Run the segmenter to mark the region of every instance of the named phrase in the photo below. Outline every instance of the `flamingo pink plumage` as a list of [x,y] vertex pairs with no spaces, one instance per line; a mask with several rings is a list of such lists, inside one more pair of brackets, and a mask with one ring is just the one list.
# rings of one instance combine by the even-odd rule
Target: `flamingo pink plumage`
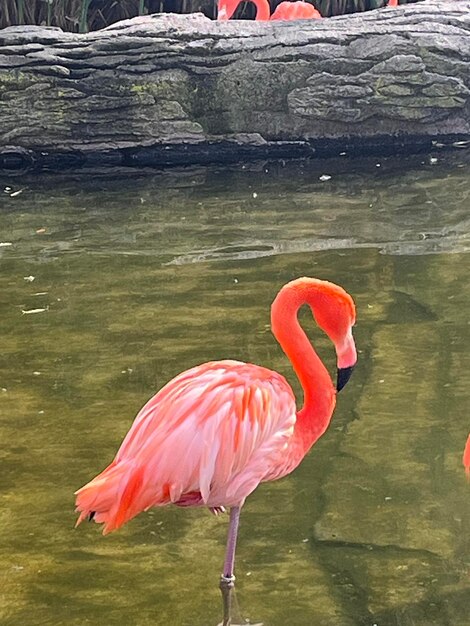
[[355,308],[352,298],[340,287],[332,283],[312,278],[299,278],[285,285],[274,300],[271,311],[272,331],[290,360],[303,388],[305,405],[297,413],[293,390],[280,374],[257,365],[229,360],[205,363],[183,372],[168,383],[141,409],[111,464],[90,482],[76,492],[76,507],[80,513],[77,524],[87,518],[104,524],[103,534],[116,530],[139,513],[152,507],[173,504],[180,506],[206,506],[216,512],[231,506],[229,532],[223,579],[232,580],[239,511],[247,496],[262,482],[279,478],[292,471],[327,428],[335,405],[336,391],[326,367],[319,358],[297,320],[297,312],[303,304],[309,305],[318,324],[335,344],[338,368],[337,390],[341,389],[347,382],[357,359],[352,330],[355,319]]
[[462,460],[468,480],[470,480],[470,435],[469,433],[466,443]]
[[[299,0],[293,2],[285,1],[280,3],[276,8],[272,15],[268,0],[251,0],[255,5],[257,10],[255,20],[258,21],[289,20],[312,19],[319,19],[322,17],[315,7],[307,2]],[[242,0],[219,0],[217,20],[229,20],[233,15]]]

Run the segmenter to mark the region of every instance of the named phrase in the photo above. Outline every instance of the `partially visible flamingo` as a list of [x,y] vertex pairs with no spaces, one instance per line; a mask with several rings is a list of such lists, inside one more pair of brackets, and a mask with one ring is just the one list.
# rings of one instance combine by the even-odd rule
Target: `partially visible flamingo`
[[[312,19],[318,19],[322,17],[320,13],[310,4],[301,0],[291,2],[285,1],[280,3],[271,16],[271,9],[268,0],[251,0],[256,7],[257,11],[255,19],[257,21],[289,20]],[[233,15],[242,0],[219,0],[218,5],[218,12],[217,21],[229,20]]]
[[352,327],[355,321],[355,307],[351,296],[342,288],[330,282],[312,278],[299,278],[288,283],[280,290],[271,307],[271,330],[291,362],[303,389],[304,405],[297,413],[293,390],[282,375],[261,366],[230,360],[203,363],[178,375],[146,403],[139,413],[110,465],[90,482],[76,492],[76,506],[80,514],[76,525],[87,518],[104,524],[103,535],[117,529],[139,513],[152,507],[173,504],[180,506],[206,506],[215,514],[231,508],[226,552],[221,581],[222,590],[233,587],[234,559],[240,510],[247,496],[254,491],[260,482],[281,478],[296,468],[312,446],[327,429],[335,406],[336,392],[328,371],[316,353],[297,320],[297,312],[305,303],[309,306],[318,325],[335,345],[338,369],[336,390],[341,390],[349,379],[357,359]]
[[465,448],[462,461],[465,468],[466,475],[469,481],[470,479],[470,434],[469,434],[467,439]]

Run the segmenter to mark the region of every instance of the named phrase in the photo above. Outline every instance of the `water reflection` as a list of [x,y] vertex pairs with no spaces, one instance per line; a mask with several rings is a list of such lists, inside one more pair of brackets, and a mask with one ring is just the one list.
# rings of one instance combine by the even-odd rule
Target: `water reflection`
[[[468,212],[470,192],[468,155],[460,153],[430,164],[429,159],[348,161],[189,170],[167,173],[43,177],[3,182],[21,195],[1,197],[0,234],[0,246],[0,312],[2,323],[0,418],[2,589],[1,624],[57,624],[216,625],[221,619],[218,579],[228,523],[203,511],[155,510],[142,515],[117,534],[102,538],[93,524],[74,532],[73,492],[110,460],[139,407],[156,389],[180,371],[204,360],[232,357],[270,366],[293,380],[290,369],[268,328],[270,303],[279,286],[296,275],[314,275],[342,283],[358,303],[357,343],[362,351],[359,366],[338,407],[330,429],[293,476],[259,488],[243,508],[238,555],[236,620],[274,626],[465,625],[470,601],[469,562],[469,492],[461,466],[462,445],[468,433],[468,289]],[[314,332],[312,336],[328,363],[334,364],[328,341]],[[27,316],[22,310],[46,309]]]

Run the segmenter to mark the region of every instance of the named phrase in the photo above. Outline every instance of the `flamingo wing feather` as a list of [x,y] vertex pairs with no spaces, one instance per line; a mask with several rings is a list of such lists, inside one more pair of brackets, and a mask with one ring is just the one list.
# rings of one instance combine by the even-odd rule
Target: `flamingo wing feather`
[[286,452],[294,431],[296,416],[293,391],[281,375],[259,366],[232,361],[218,361],[204,364],[183,372],[166,385],[141,409],[110,466],[77,493],[77,508],[81,513],[79,521],[93,513],[96,521],[105,523],[104,532],[111,532],[148,507],[174,503],[182,506],[203,505],[214,507],[239,505],[261,481],[281,477],[293,468]]
[[301,0],[293,2],[281,2],[274,11],[270,18],[271,21],[280,20],[290,20],[313,19],[321,19],[322,17],[320,13],[316,10],[314,6]]

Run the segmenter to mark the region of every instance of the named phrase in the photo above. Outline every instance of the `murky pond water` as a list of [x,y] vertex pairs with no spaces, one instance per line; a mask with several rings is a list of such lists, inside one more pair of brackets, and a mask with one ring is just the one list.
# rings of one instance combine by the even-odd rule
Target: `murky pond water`
[[[262,623],[266,626],[357,626],[434,625],[467,626],[470,601],[470,489],[461,466],[462,451],[469,428],[469,339],[470,161],[467,153],[453,153],[431,163],[428,156],[397,160],[327,161],[317,164],[266,164],[157,173],[3,179],[0,218],[0,315],[2,331],[0,359],[0,623],[7,625],[97,624],[102,625],[215,626],[221,618],[218,578],[223,559],[227,518],[214,518],[205,510],[158,509],[142,514],[118,532],[104,538],[93,523],[74,530],[73,491],[99,472],[111,459],[138,409],[154,391],[183,369],[206,360],[229,357],[259,363],[284,373],[298,390],[289,365],[269,330],[269,305],[281,284],[302,274],[338,281],[354,295],[358,308],[357,339],[361,362],[341,397],[330,428],[291,477],[259,487],[243,509],[237,565],[237,623]],[[332,349],[306,316],[301,317],[324,359],[334,367]]]

